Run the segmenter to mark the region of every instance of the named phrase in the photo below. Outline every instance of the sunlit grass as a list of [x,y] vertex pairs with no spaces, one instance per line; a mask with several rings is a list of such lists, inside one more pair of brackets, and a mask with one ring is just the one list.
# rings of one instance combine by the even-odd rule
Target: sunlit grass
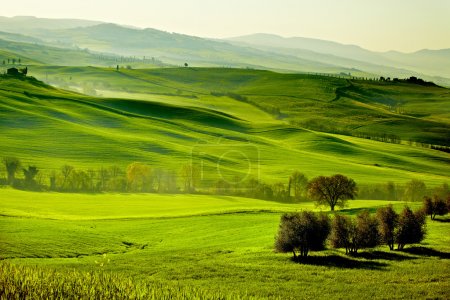
[[[450,260],[448,258],[450,251],[448,223],[427,220],[428,235],[418,249],[423,252],[390,252],[387,246],[381,246],[373,251],[363,251],[359,257],[347,257],[344,250],[329,250],[311,253],[312,261],[306,264],[293,263],[289,254],[277,254],[273,252],[273,243],[282,211],[289,211],[314,208],[312,203],[286,204],[232,197],[149,195],[124,195],[110,194],[94,195],[22,192],[11,190],[2,190],[2,208],[7,208],[0,220],[2,242],[0,248],[0,256],[14,264],[29,266],[37,265],[40,270],[59,270],[63,275],[75,269],[81,281],[86,272],[113,274],[119,278],[132,278],[133,282],[147,282],[171,289],[174,283],[194,290],[213,291],[209,295],[230,294],[260,297],[278,297],[282,299],[315,298],[340,298],[369,296],[373,298],[448,298]],[[364,208],[374,211],[377,207],[387,205],[387,201],[349,201],[349,207],[341,213],[354,214]],[[395,202],[394,207],[399,211],[405,204],[401,202]],[[26,207],[35,212],[33,216],[28,215]],[[214,214],[203,214],[208,210]],[[421,204],[413,204],[416,209]]]

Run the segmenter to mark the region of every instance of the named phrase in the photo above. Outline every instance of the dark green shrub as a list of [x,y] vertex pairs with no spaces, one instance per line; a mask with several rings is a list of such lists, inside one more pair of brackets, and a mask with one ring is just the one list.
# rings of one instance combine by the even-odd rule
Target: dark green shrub
[[297,257],[297,252],[299,252],[299,256],[303,258],[308,256],[309,251],[319,251],[325,249],[325,242],[330,232],[330,221],[327,215],[304,211],[299,213],[289,213],[282,215],[275,243],[275,250],[282,253],[292,252],[295,260]]

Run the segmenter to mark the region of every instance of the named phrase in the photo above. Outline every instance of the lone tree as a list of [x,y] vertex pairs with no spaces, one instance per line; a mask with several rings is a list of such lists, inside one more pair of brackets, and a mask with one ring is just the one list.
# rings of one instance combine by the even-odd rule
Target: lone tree
[[409,207],[405,207],[399,217],[398,228],[396,235],[396,241],[399,250],[402,250],[406,244],[420,243],[424,239],[425,235],[425,213],[422,211],[413,212]]
[[15,179],[15,175],[18,170],[20,166],[20,161],[18,158],[12,157],[6,157],[2,159],[5,166],[7,173],[7,174],[8,183],[11,185],[14,183]]
[[312,179],[308,185],[308,192],[310,196],[316,200],[317,205],[326,205],[330,206],[332,212],[334,210],[336,205],[340,207],[344,207],[348,199],[353,199],[356,195],[357,191],[356,184],[353,180],[343,175],[338,174],[330,177],[320,176]]
[[435,194],[432,200],[430,197],[424,197],[424,207],[423,207],[426,214],[430,216],[433,221],[437,215],[441,216],[445,215],[449,212],[449,208],[447,205],[446,201],[440,198],[436,195]]
[[302,173],[296,171],[290,176],[289,181],[289,188],[288,186],[289,195],[293,195],[294,199],[299,200],[300,200],[307,191],[308,180],[306,176]]
[[372,248],[380,244],[381,238],[378,229],[378,222],[376,218],[370,215],[368,211],[363,211],[354,219],[348,216],[335,215],[332,225],[331,245],[335,248],[345,248],[347,253],[353,254],[357,253],[359,249],[366,248]]
[[[327,215],[323,214],[317,214],[312,212],[304,211],[299,213],[287,213],[282,215],[277,236],[276,235],[275,248],[277,252],[285,253],[292,252],[295,261],[299,258],[305,258],[308,256],[309,251],[319,251],[325,249],[325,242],[330,232],[330,221]],[[298,251],[299,256],[296,255]]]
[[394,250],[395,238],[396,233],[396,229],[398,225],[398,220],[399,216],[393,209],[392,205],[377,209],[377,217],[379,224],[379,229],[381,236],[382,242],[388,245],[390,250]]

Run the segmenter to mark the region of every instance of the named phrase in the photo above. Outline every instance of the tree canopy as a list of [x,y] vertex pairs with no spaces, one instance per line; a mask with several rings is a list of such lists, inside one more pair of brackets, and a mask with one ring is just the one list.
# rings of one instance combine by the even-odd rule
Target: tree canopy
[[347,178],[345,175],[337,174],[329,177],[324,176],[320,176],[312,179],[308,185],[308,192],[311,197],[316,200],[317,205],[326,205],[330,207],[332,212],[333,210],[334,212],[335,206],[344,207],[347,200],[352,199],[356,196],[357,191],[356,184],[353,179]]

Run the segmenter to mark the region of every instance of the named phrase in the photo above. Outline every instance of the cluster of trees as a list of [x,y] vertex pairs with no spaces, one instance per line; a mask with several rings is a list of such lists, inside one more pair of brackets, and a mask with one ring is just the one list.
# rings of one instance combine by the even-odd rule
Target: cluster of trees
[[426,195],[435,195],[444,199],[450,196],[450,189],[448,184],[444,183],[433,188],[428,188],[422,180],[413,179],[402,185],[390,181],[384,184],[360,185],[358,188],[358,199],[383,200],[390,200],[395,201],[399,200],[417,202],[421,201]]
[[368,81],[375,81],[380,80],[379,78],[375,77],[363,77],[353,76],[350,72],[346,73],[345,72],[341,72],[337,74],[331,73],[322,73],[310,72],[305,73],[311,76],[318,77],[316,76],[329,77],[343,79],[363,80]]
[[392,134],[381,133],[381,134],[374,133],[354,132],[350,134],[356,137],[377,141],[387,143],[397,144],[401,144],[401,139],[399,136]]
[[289,178],[287,183],[280,182],[273,184],[268,184],[255,179],[250,179],[244,182],[238,184],[232,185],[221,179],[215,183],[215,187],[213,193],[221,195],[228,195],[243,196],[252,198],[290,202],[295,202],[312,199],[316,201],[317,205],[322,205],[329,206],[332,211],[337,206],[344,207],[347,200],[354,199],[357,193],[356,183],[351,179],[339,174],[331,176],[320,176],[310,180],[301,172],[295,171]]
[[403,82],[425,86],[438,86],[433,82],[428,82],[423,80],[423,79],[415,77],[416,76],[411,76],[410,78],[402,79],[394,78],[393,81],[396,82]]
[[[143,163],[135,162],[127,166],[126,171],[116,166],[106,168],[83,170],[79,170],[69,165],[62,166],[59,171],[54,170],[48,176],[48,185],[45,184],[42,172],[35,166],[29,166],[23,169],[19,159],[12,157],[7,157],[2,160],[7,172],[7,179],[4,183],[17,188],[35,190],[49,190],[65,192],[100,192],[104,191],[123,192],[140,192],[175,193],[179,192],[190,193],[209,193],[221,195],[232,195],[269,200],[288,201],[299,201],[311,198],[315,199],[319,205],[328,205],[333,211],[336,206],[344,206],[346,200],[355,198],[357,190],[355,181],[339,174],[330,177],[322,176],[310,180],[302,173],[295,171],[289,178],[287,183],[280,182],[273,184],[268,184],[253,178],[241,182],[238,177],[234,183],[221,179],[214,182],[209,188],[199,187],[200,177],[200,169],[192,164],[183,165],[178,173],[172,170],[154,169]],[[21,170],[24,177],[19,180],[16,176]]]
[[[425,86],[438,86],[433,82],[428,82],[423,80],[423,79],[415,77],[416,76],[411,76],[411,77],[403,79],[395,78],[392,79],[392,82],[403,82],[407,83],[420,85]],[[392,78],[388,77],[386,78],[382,76],[382,77],[379,78],[379,81],[390,82]]]
[[355,254],[361,249],[371,248],[385,244],[393,251],[395,244],[400,251],[407,245],[421,242],[425,236],[425,214],[423,210],[413,212],[408,206],[399,214],[390,206],[378,209],[375,215],[371,215],[368,211],[361,212],[354,218],[344,215],[337,214],[331,219],[327,214],[306,211],[295,213],[287,213],[282,215],[278,231],[275,240],[275,251],[283,253],[293,253],[294,259],[303,258],[308,256],[309,251],[318,251],[326,249],[327,241],[334,248],[345,248],[347,254]]
[[6,58],[8,59],[3,59],[3,65],[9,64],[13,64],[13,65],[17,63],[20,64],[21,64],[21,58]]
[[443,152],[450,153],[450,147],[446,146],[432,145],[430,145],[430,148],[434,150],[442,151]]
[[450,196],[449,194],[446,200],[445,200],[437,194],[436,193],[433,197],[433,198],[426,196],[424,198],[424,212],[431,217],[432,221],[433,220],[435,219],[437,215],[442,216],[447,214],[450,213]]
[[415,201],[421,201],[424,196],[431,194],[443,200],[450,196],[450,189],[446,183],[433,189],[428,189],[423,181],[417,180],[411,180],[405,185],[400,185],[390,182],[383,184],[357,186],[354,180],[338,173],[332,176],[319,176],[310,180],[306,175],[298,171],[294,171],[286,181],[269,184],[254,178],[243,180],[237,176],[233,182],[222,179],[205,182],[200,179],[200,170],[196,165],[190,164],[182,165],[178,171],[158,168],[152,168],[144,163],[136,162],[130,164],[125,168],[115,166],[84,170],[68,165],[63,165],[60,169],[45,173],[32,165],[23,167],[19,159],[14,157],[4,157],[3,164],[7,174],[5,179],[0,178],[0,184],[9,185],[19,189],[36,190],[48,190],[64,192],[122,192],[145,193],[199,193],[220,195],[239,196],[260,199],[287,202],[295,202],[315,200],[317,205],[330,207],[332,211],[337,207],[344,207],[347,201],[356,197],[363,199],[377,199]]

